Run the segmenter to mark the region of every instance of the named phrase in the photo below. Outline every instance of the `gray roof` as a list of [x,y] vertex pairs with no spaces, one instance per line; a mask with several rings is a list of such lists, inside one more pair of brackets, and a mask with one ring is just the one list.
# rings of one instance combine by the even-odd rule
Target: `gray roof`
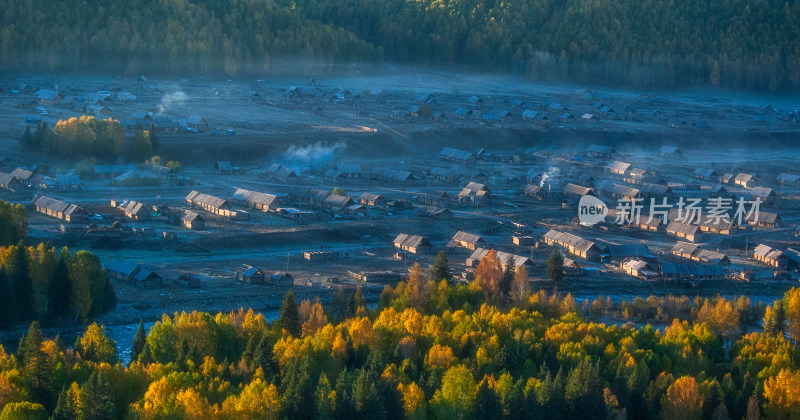
[[55,90],[47,89],[40,89],[37,93],[37,97],[40,99],[49,100],[53,100],[58,97],[59,93]]
[[11,175],[17,178],[18,180],[25,181],[29,179],[33,176],[33,172],[29,170],[22,168],[15,168],[11,173]]
[[232,171],[235,169],[234,168],[230,161],[223,161],[217,160],[215,166],[215,168],[219,170],[220,171]]
[[549,239],[557,243],[562,246],[570,246],[581,252],[585,252],[594,247],[598,246],[593,242],[567,232],[561,232],[554,230],[550,230],[543,236],[547,239]]
[[129,261],[119,260],[115,260],[105,265],[105,270],[119,273],[126,276],[134,275],[141,267],[137,264]]
[[344,208],[353,204],[353,200],[348,196],[344,196],[335,194],[330,194],[325,198],[324,202],[329,205],[340,208]]
[[472,244],[476,244],[480,242],[483,242],[483,238],[481,236],[461,231],[459,231],[454,235],[453,240],[456,241],[466,242]]
[[590,195],[594,195],[594,192],[592,188],[582,186],[570,183],[569,183],[564,187],[563,194]]
[[799,181],[800,180],[800,176],[792,174],[784,173],[782,173],[778,175],[777,180],[780,182],[785,182],[794,183]]
[[643,182],[639,189],[643,193],[649,195],[666,195],[672,193],[671,188],[667,185]]
[[73,204],[68,203],[52,198],[39,195],[35,195],[31,202],[31,206],[37,206],[68,215],[73,213],[80,209],[79,207]]
[[740,173],[735,176],[734,181],[739,183],[753,181],[755,177],[753,174],[744,173]]
[[636,242],[638,243],[627,243],[621,244],[609,243],[607,246],[609,255],[613,258],[647,257],[652,255],[646,244]]
[[623,162],[617,161],[613,161],[606,165],[606,169],[613,170],[618,170],[616,171],[624,172],[631,168],[631,164]]
[[705,168],[698,168],[694,171],[693,175],[698,177],[709,178],[713,177],[717,173],[713,170],[715,169]]
[[746,217],[746,221],[752,222],[756,221],[760,223],[774,224],[779,221],[779,216],[775,213],[759,211],[756,218],[756,214],[757,213],[753,212]]
[[472,110],[465,108],[459,108],[453,114],[463,116],[472,115]]
[[618,196],[637,198],[641,196],[639,189],[617,184],[613,184],[611,187],[610,192]]
[[669,233],[678,234],[676,233],[685,234],[691,234],[693,235],[698,233],[699,227],[696,225],[683,223],[679,221],[671,221],[665,230]]
[[14,182],[14,180],[17,178],[13,175],[8,173],[0,172],[0,184],[5,185],[9,185]]
[[757,197],[762,198],[767,198],[775,195],[774,191],[772,188],[764,187],[754,187],[750,192],[750,196],[753,198]]
[[441,215],[447,216],[451,216],[452,212],[449,209],[435,206],[421,206],[417,208],[415,213],[417,216],[428,217],[437,217]]
[[260,205],[270,206],[276,204],[280,204],[275,195],[253,191],[245,189],[240,188],[236,188],[232,196],[233,199],[236,200],[251,203],[262,204]]
[[410,247],[415,248],[421,246],[431,246],[430,242],[424,237],[418,235],[398,234],[398,236],[394,239],[393,243],[405,247]]
[[777,249],[775,249],[764,244],[759,244],[754,250],[754,254],[766,259],[772,260],[776,260],[779,258],[785,258],[787,254]]
[[224,207],[228,203],[224,199],[195,191],[192,191],[188,196],[187,194],[186,200],[194,203],[203,204],[215,208],[220,208]]
[[197,213],[193,211],[189,210],[185,210],[183,215],[182,218],[183,221],[192,222],[196,220],[203,221],[203,218]]
[[675,263],[663,261],[660,264],[662,274],[685,276],[720,276],[724,275],[724,269],[718,265],[705,265],[685,263]]
[[442,157],[453,159],[466,161],[475,156],[471,153],[463,150],[455,149],[448,147],[446,147],[438,154]]

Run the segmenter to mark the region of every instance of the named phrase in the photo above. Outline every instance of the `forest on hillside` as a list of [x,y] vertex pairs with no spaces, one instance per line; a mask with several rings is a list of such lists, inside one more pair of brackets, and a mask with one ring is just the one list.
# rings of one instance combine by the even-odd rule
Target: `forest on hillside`
[[324,1],[320,0],[157,0],[152,2],[112,0],[81,0],[61,2],[0,0],[0,63],[3,67],[55,71],[103,70],[130,74],[152,72],[173,74],[223,72],[231,76],[239,72],[263,72],[286,60],[313,60],[320,63],[378,62],[434,65],[522,75],[539,80],[560,79],[634,87],[717,86],[775,91],[798,88],[800,77],[800,3],[771,0],[686,1],[670,2],[647,0],[378,0],[366,2],[359,0]]
[[[292,291],[287,292],[278,319],[271,323],[251,309],[213,315],[201,312],[166,314],[146,332],[141,323],[132,344],[132,361],[126,366],[119,362],[116,345],[98,324],[91,324],[73,344],[44,337],[38,323],[32,323],[14,355],[0,349],[0,420],[25,418],[84,419],[130,418],[153,419],[302,419],[619,419],[795,419],[800,411],[800,289],[793,289],[762,312],[744,296],[735,300],[670,297],[616,303],[600,298],[580,305],[569,295],[525,290],[522,277],[496,270],[496,256],[486,255],[476,281],[469,285],[448,283],[446,259],[428,272],[415,265],[408,280],[384,289],[377,308],[369,310],[360,291],[338,290],[330,307],[324,308],[318,300],[297,302]],[[670,319],[658,330],[644,322]],[[641,323],[615,322],[619,318]]]

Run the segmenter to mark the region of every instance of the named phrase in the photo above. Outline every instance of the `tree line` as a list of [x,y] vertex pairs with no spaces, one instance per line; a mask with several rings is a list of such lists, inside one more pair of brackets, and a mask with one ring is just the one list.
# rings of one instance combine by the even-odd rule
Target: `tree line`
[[75,3],[54,5],[44,0],[21,1],[0,0],[4,13],[0,20],[0,62],[7,68],[31,68],[68,71],[95,70],[181,74],[222,71],[228,74],[265,71],[286,58],[332,62],[386,61],[449,67],[460,66],[486,71],[513,73],[536,79],[568,78],[577,81],[646,87],[706,85],[769,90],[797,88],[800,83],[800,48],[795,41],[800,35],[800,6],[797,2],[732,0],[724,3],[696,1],[673,2],[622,0],[601,3],[595,0],[448,1],[438,0],[321,1],[317,0],[241,0],[182,2],[137,2],[85,0]]
[[33,132],[28,125],[19,140],[23,148],[42,151],[65,158],[80,157],[91,157],[107,160],[115,160],[121,157],[140,162],[149,159],[158,148],[158,139],[152,127],[148,130],[137,130],[132,137],[130,143],[126,145],[126,135],[125,130],[117,120],[111,118],[99,120],[92,116],[85,115],[78,118],[73,117],[67,120],[59,120],[52,129],[44,120],[39,124]]
[[93,318],[114,308],[116,304],[113,286],[103,269],[97,256],[90,252],[82,250],[74,254],[65,247],[57,254],[54,248],[41,243],[37,246],[26,246],[19,244],[0,248],[0,327],[7,328],[21,321],[39,320],[52,325],[67,323],[87,322]]
[[[0,349],[0,418],[13,418],[21,413],[54,418],[175,418],[466,419],[606,419],[795,418],[800,408],[800,289],[792,289],[767,309],[762,328],[757,328],[748,300],[673,298],[675,306],[689,306],[689,319],[674,319],[662,329],[625,323],[603,323],[603,311],[613,311],[613,302],[604,309],[578,305],[570,295],[516,289],[521,283],[512,279],[507,291],[484,276],[501,279],[504,271],[480,274],[481,279],[468,284],[450,284],[447,258],[441,255],[430,271],[414,265],[408,280],[383,289],[377,308],[368,310],[360,289],[349,292],[340,287],[328,309],[317,300],[297,302],[292,291],[287,292],[277,320],[270,322],[251,309],[213,315],[201,312],[166,314],[146,332],[141,322],[131,348],[131,362],[126,366],[118,362],[116,344],[106,336],[102,327],[93,324],[70,347],[58,338],[45,339],[35,322],[13,356]],[[739,329],[738,321],[747,318],[749,332]]]

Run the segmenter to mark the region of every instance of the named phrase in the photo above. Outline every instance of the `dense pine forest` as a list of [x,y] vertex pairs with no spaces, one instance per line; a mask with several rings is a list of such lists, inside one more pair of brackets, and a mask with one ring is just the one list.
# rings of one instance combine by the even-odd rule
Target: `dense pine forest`
[[717,86],[775,91],[798,87],[800,80],[800,3],[774,0],[683,1],[675,2],[640,0],[474,0],[470,1],[416,0],[232,0],[82,1],[2,0],[0,22],[0,63],[3,67],[55,71],[112,71],[135,75],[141,71],[176,74],[219,72],[262,72],[287,59],[313,60],[322,63],[365,62],[389,62],[443,66],[515,74],[537,79],[567,79],[585,83],[639,86]]
[[[407,281],[384,289],[377,308],[369,310],[360,292],[338,291],[328,309],[316,301],[296,302],[293,292],[287,292],[278,319],[271,323],[251,309],[213,315],[201,312],[165,314],[147,333],[141,323],[132,344],[132,361],[126,366],[118,361],[116,343],[95,323],[72,344],[45,337],[35,321],[13,355],[0,348],[0,419],[38,418],[73,419],[137,418],[144,419],[301,419],[503,419],[721,419],[796,418],[800,410],[800,352],[795,344],[800,337],[800,289],[793,289],[762,312],[745,297],[734,300],[672,297],[613,303],[606,298],[578,304],[570,295],[540,291],[533,294],[505,273],[488,269],[493,257],[487,256],[482,277],[469,285],[452,285],[436,276],[448,270],[424,272],[416,265]],[[658,329],[644,324],[646,320],[667,321]]]

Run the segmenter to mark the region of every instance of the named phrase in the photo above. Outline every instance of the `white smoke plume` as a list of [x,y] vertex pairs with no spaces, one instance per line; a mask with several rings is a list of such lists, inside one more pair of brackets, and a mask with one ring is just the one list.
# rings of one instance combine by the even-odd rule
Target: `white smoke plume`
[[539,186],[543,188],[548,180],[555,177],[560,173],[560,169],[556,167],[550,167],[547,172],[543,173],[540,181],[540,185]]
[[312,145],[293,145],[288,148],[284,154],[283,160],[287,166],[304,167],[314,167],[324,165],[328,163],[337,155],[344,151],[347,146],[344,142],[338,142],[334,144],[326,144],[318,142]]

